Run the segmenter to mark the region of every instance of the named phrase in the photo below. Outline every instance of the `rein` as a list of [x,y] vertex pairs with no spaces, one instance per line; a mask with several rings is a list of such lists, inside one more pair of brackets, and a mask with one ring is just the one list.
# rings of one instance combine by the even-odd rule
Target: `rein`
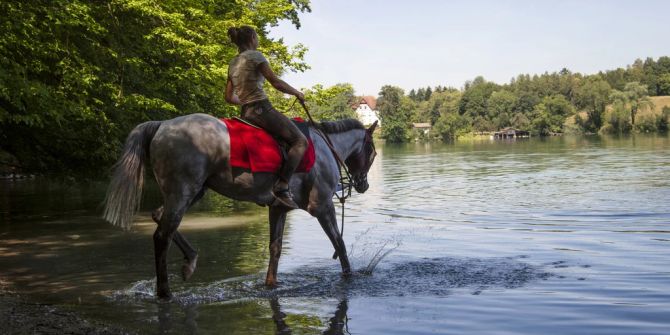
[[[341,204],[342,211],[341,212],[341,223],[340,236],[342,236],[344,231],[344,208],[346,199],[351,196],[351,190],[353,186],[353,181],[350,173],[346,165],[335,149],[329,136],[319,128],[313,119],[306,105],[301,101],[300,103],[307,115],[311,124],[321,138],[322,137],[332,153],[338,166],[338,170],[340,171],[340,186],[342,194],[338,194],[336,189],[335,194]],[[337,252],[334,252],[333,259],[337,259]],[[298,99],[296,98],[291,106],[292,107]],[[344,171],[344,174],[341,172]]]

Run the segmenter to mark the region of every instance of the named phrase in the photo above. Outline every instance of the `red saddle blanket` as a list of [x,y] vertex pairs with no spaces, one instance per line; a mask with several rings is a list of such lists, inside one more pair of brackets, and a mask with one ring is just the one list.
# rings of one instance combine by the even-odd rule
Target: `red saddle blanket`
[[[229,131],[230,139],[230,162],[231,166],[241,168],[248,169],[252,172],[278,172],[282,165],[283,161],[281,150],[277,141],[269,134],[265,130],[250,125],[237,119],[221,119],[226,125]],[[309,132],[307,131],[308,149],[306,150],[302,160],[296,170],[296,172],[309,172],[313,166],[315,161],[315,152],[311,138],[308,136]],[[307,129],[306,123],[300,119],[293,119],[304,134]]]

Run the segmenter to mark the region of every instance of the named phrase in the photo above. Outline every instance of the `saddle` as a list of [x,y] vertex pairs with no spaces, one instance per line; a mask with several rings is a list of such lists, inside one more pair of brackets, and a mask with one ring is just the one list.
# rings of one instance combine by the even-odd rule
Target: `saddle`
[[[226,119],[222,118],[221,121],[225,123],[228,129],[230,137],[230,163],[232,167],[247,169],[254,173],[257,172],[266,172],[275,173],[279,171],[283,163],[286,152],[285,144],[277,140],[264,130],[245,121],[237,118]],[[293,121],[305,136],[308,141],[308,147],[302,159],[295,172],[309,172],[313,166],[315,161],[315,152],[307,123],[303,120],[299,118],[294,118]]]

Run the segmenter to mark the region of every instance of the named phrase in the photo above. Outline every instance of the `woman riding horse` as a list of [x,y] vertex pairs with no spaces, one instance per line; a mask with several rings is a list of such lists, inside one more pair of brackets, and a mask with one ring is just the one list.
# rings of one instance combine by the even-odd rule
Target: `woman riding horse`
[[[372,136],[377,122],[367,129],[359,121],[351,119],[323,123],[309,129],[317,158],[310,172],[292,174],[306,147],[305,137],[282,115],[271,107],[260,86],[266,77],[280,91],[292,93],[302,100],[304,95],[275,77],[261,54],[254,50],[259,43],[253,29],[231,29],[231,38],[239,44],[241,53],[231,62],[227,93],[228,100],[242,105],[243,117],[269,130],[291,144],[289,159],[278,176],[275,172],[255,172],[231,165],[231,135],[225,123],[211,115],[203,114],[184,115],[168,120],[144,122],[133,129],[127,138],[121,156],[117,162],[107,194],[104,217],[107,221],[130,230],[135,212],[139,209],[144,181],[145,165],[151,168],[162,195],[163,204],[151,214],[157,226],[153,236],[156,276],[156,293],[159,298],[171,297],[167,267],[167,252],[173,240],[186,258],[182,268],[182,279],[188,280],[196,269],[198,253],[178,230],[184,214],[194,204],[209,190],[238,201],[247,201],[269,206],[270,244],[270,257],[265,283],[268,287],[277,286],[277,267],[282,248],[282,239],[287,213],[296,207],[304,210],[317,219],[333,246],[340,261],[343,276],[351,273],[346,247],[338,228],[333,199],[340,177],[340,162],[344,162],[350,173],[353,187],[360,194],[368,189],[367,175],[376,155]],[[296,192],[292,196],[289,190],[289,183]]]
[[293,95],[303,103],[304,99],[303,93],[297,90],[276,76],[270,67],[268,62],[261,52],[257,51],[258,44],[258,37],[254,29],[248,26],[243,26],[239,28],[232,27],[227,31],[232,42],[238,46],[239,54],[232,59],[229,65],[228,78],[225,97],[227,102],[242,106],[241,118],[262,128],[272,135],[287,143],[289,148],[285,162],[278,174],[279,178],[273,188],[272,192],[275,197],[282,205],[294,209],[298,208],[289,189],[289,181],[296,168],[299,164],[307,147],[307,140],[297,127],[285,116],[272,107],[263,89],[264,80],[267,79],[274,88],[284,93]]

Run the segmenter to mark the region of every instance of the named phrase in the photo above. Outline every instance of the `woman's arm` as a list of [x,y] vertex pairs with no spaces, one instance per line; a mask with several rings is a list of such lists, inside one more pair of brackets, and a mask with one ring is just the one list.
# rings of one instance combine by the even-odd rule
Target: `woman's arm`
[[241,103],[238,97],[234,94],[232,80],[228,79],[225,92],[225,99],[228,103],[236,105],[241,105]]
[[268,62],[264,62],[259,65],[259,69],[262,74],[274,88],[284,93],[293,95],[300,100],[301,103],[304,103],[304,94],[276,76],[270,67]]

